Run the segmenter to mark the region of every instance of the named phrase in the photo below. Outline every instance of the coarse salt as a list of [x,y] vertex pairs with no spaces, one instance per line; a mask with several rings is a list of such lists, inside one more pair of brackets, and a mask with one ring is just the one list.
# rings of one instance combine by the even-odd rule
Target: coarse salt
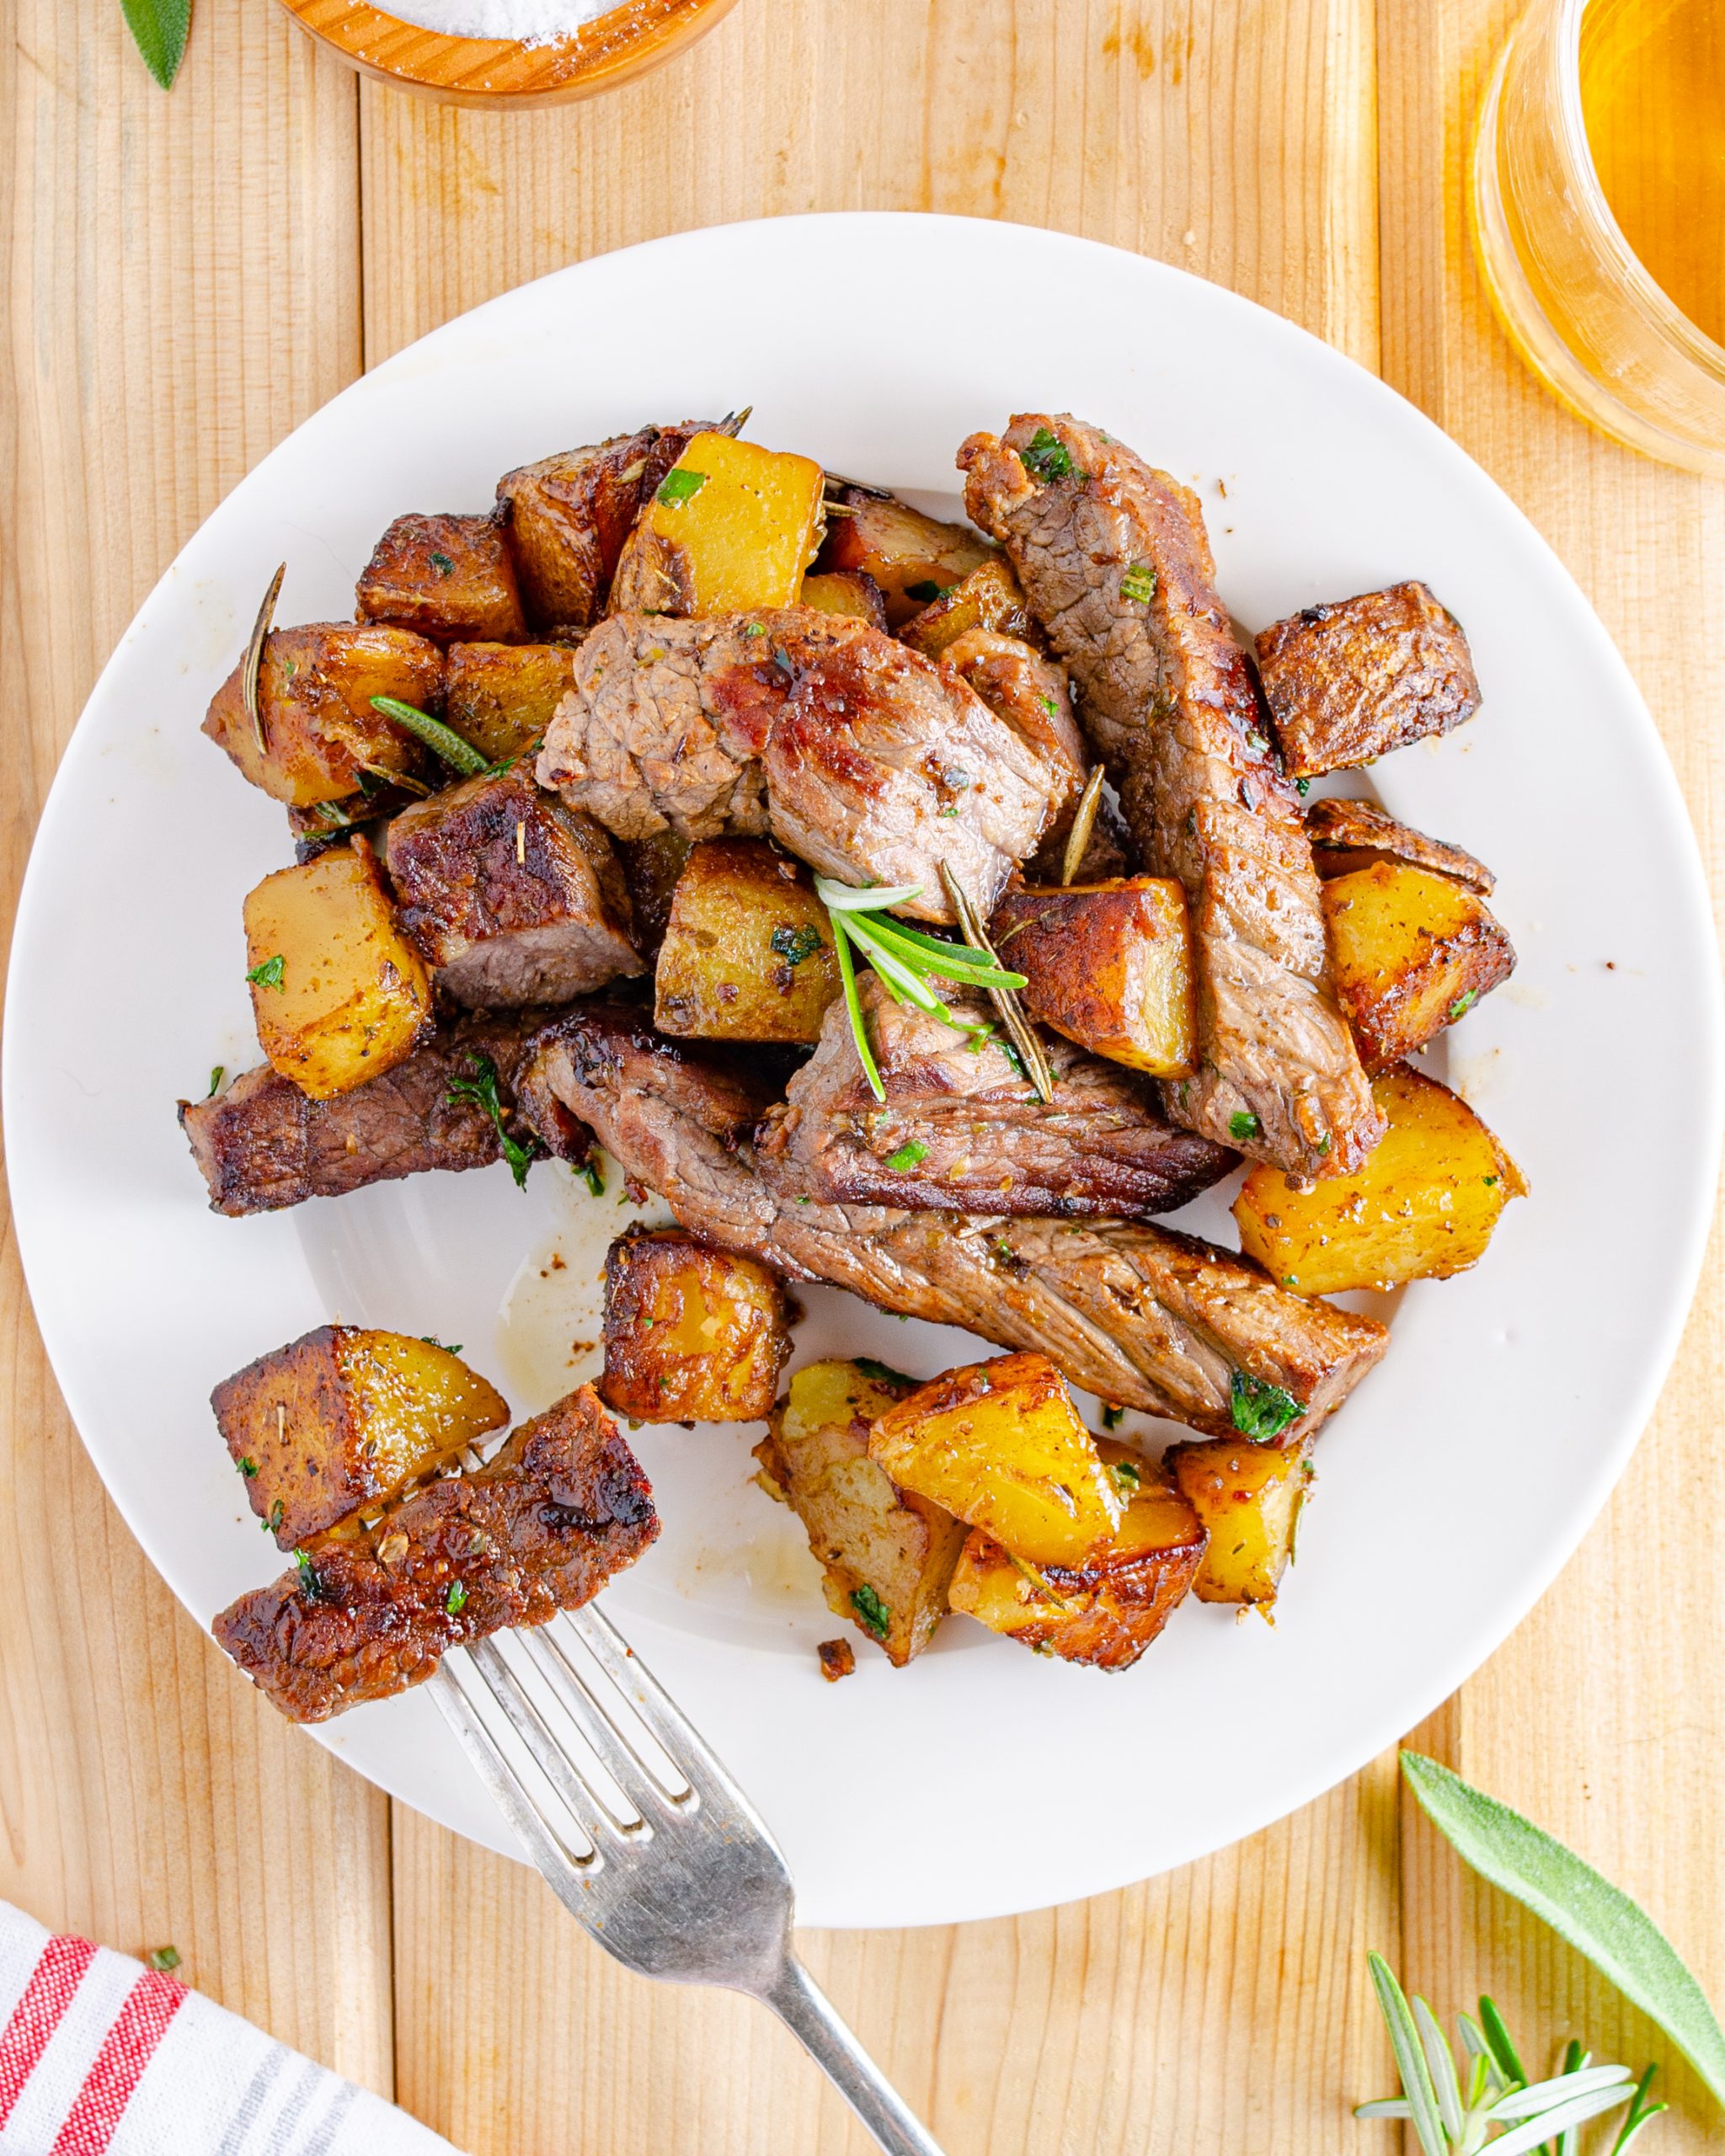
[[614,8],[617,0],[384,0],[388,12],[408,22],[447,35],[481,39],[512,40],[531,45],[549,43],[573,32]]

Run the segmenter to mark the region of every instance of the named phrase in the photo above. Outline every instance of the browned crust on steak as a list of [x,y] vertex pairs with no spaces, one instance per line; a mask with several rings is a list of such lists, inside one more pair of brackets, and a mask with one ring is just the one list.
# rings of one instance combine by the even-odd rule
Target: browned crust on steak
[[560,1610],[579,1608],[656,1539],[659,1526],[647,1478],[591,1388],[585,1385],[515,1431],[486,1467],[430,1484],[387,1512],[371,1534],[326,1538],[314,1548],[308,1573],[299,1568],[238,1598],[213,1620],[216,1640],[289,1720],[321,1722],[356,1704],[391,1695],[425,1680],[448,1648],[511,1626],[542,1625]]
[[1306,827],[1318,876],[1325,881],[1371,865],[1377,859],[1391,859],[1452,878],[1487,897],[1494,889],[1494,875],[1483,863],[1458,846],[1434,839],[1402,823],[1375,803],[1354,799],[1327,798],[1311,802],[1306,813]]

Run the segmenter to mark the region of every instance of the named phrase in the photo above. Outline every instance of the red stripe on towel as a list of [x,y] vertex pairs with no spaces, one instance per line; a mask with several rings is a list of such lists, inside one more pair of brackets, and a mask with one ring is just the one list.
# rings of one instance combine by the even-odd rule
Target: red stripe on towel
[[3,2031],[0,2031],[0,2125],[4,2125],[81,1983],[97,1950],[90,1942],[76,1937],[57,1936],[49,1940]]
[[151,1972],[140,1977],[129,1993],[53,2143],[49,2156],[103,2156],[142,2074],[168,2025],[188,1995],[184,1986],[168,1975]]

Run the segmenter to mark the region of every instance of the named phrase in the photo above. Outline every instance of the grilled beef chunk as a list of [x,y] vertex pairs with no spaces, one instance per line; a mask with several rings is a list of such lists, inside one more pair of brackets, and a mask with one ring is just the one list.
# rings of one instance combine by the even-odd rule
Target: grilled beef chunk
[[522,1108],[537,1121],[558,1105],[590,1126],[625,1173],[663,1195],[689,1232],[755,1257],[788,1279],[829,1281],[891,1311],[960,1326],[1003,1346],[1044,1353],[1073,1383],[1109,1400],[1220,1435],[1232,1433],[1234,1404],[1265,1384],[1286,1390],[1304,1411],[1281,1436],[1293,1443],[1327,1416],[1385,1352],[1390,1334],[1377,1322],[1284,1290],[1252,1263],[1188,1235],[1139,1223],[1087,1224],[804,1202],[771,1186],[756,1168],[748,1136],[770,1101],[756,1073],[739,1059],[662,1039],[635,1013],[592,1006],[549,1021],[521,1075]]
[[1365,801],[1327,798],[1312,803],[1306,811],[1306,827],[1317,873],[1324,880],[1345,875],[1383,859],[1397,861],[1460,881],[1484,897],[1494,889],[1494,876],[1484,864],[1461,848],[1432,838],[1400,822],[1382,808]]
[[[291,1207],[312,1197],[338,1197],[367,1185],[430,1170],[459,1170],[487,1166],[502,1158],[501,1137],[489,1114],[468,1097],[450,1096],[455,1081],[476,1079],[481,1058],[495,1070],[499,1104],[517,1142],[535,1136],[510,1114],[523,1047],[547,1017],[543,1011],[495,1017],[483,1014],[441,1022],[432,1038],[395,1069],[344,1094],[313,1101],[266,1065],[244,1072],[219,1097],[179,1104],[179,1119],[210,1192],[211,1209],[234,1217]],[[547,1113],[545,1144],[556,1156],[579,1164],[588,1155],[588,1134],[568,1117]]]
[[538,1625],[584,1604],[654,1542],[659,1529],[648,1480],[590,1386],[585,1386],[515,1431],[486,1467],[435,1482],[400,1502],[371,1532],[324,1537],[296,1570],[240,1598],[214,1620],[216,1641],[290,1721],[319,1723],[355,1705],[403,1691],[430,1677],[446,1649],[511,1626]]
[[540,789],[520,765],[446,789],[398,817],[389,829],[387,861],[403,928],[437,977],[437,985],[463,1006],[491,1009],[560,1002],[645,969],[633,941],[632,910],[622,866],[608,836],[595,822]]
[[497,515],[408,515],[395,519],[381,537],[356,589],[356,615],[407,629],[441,643],[460,639],[510,643],[524,638],[526,627],[513,563]]
[[1177,1209],[1221,1177],[1236,1161],[1233,1152],[1170,1125],[1156,1109],[1154,1086],[1126,1069],[1051,1036],[1045,1043],[1056,1083],[1053,1103],[1041,1103],[1007,1045],[996,1038],[981,996],[953,997],[953,1025],[894,1001],[872,972],[857,984],[887,1102],[879,1104],[867,1084],[843,1001],[829,1007],[817,1053],[791,1080],[787,1102],[771,1109],[755,1139],[760,1171],[774,1189],[836,1203],[857,1203],[989,1214],[1146,1216]]
[[921,884],[923,896],[905,910],[930,921],[951,919],[938,869],[943,861],[985,912],[1076,787],[1072,771],[1052,752],[1000,721],[955,672],[926,659],[866,623],[803,608],[701,620],[617,615],[589,636],[577,656],[575,687],[554,713],[538,763],[539,779],[627,841],[670,829],[689,840],[768,833],[817,867],[846,882]]
[[1425,736],[1445,733],[1466,721],[1477,708],[1481,697],[1466,638],[1460,625],[1422,583],[1412,581],[1342,601],[1311,606],[1263,631],[1255,640],[1261,680],[1287,770],[1295,776],[1311,776],[1360,765]]
[[1119,785],[1128,824],[1151,873],[1178,876],[1187,890],[1193,925],[1202,1068],[1194,1078],[1170,1085],[1169,1109],[1188,1127],[1311,1179],[1356,1168],[1383,1132],[1352,1041],[1326,981],[1326,947],[1316,878],[1293,792],[1273,762],[1248,669],[1214,587],[1214,567],[1195,496],[1094,429],[1064,417],[1017,416],[1003,440],[975,435],[960,450],[970,515],[1004,545],[1037,614],[1080,686],[1082,716]]

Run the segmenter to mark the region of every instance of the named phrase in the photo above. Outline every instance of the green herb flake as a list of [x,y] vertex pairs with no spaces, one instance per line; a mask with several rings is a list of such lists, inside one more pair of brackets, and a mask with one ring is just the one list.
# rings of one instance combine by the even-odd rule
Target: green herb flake
[[149,1969],[157,1974],[169,1974],[182,1966],[182,1958],[176,1947],[169,1944],[149,1951],[145,1957]]
[[876,1384],[895,1389],[915,1390],[920,1382],[893,1367],[874,1358],[859,1356],[852,1358],[855,1368]]
[[873,1588],[866,1583],[849,1595],[850,1604],[865,1629],[878,1639],[885,1639],[890,1625],[890,1611]]
[[1135,1496],[1140,1491],[1143,1481],[1142,1470],[1136,1464],[1121,1461],[1112,1464],[1110,1471],[1125,1495],[1129,1497]]
[[1106,1404],[1103,1409],[1102,1419],[1104,1428],[1113,1432],[1121,1427],[1125,1412],[1124,1407],[1116,1404]]
[[429,748],[445,763],[465,777],[483,776],[492,760],[441,720],[399,698],[374,695],[370,700],[371,707]]
[[430,565],[441,576],[446,577],[453,574],[455,567],[453,560],[444,552],[433,551],[429,557]]
[[459,1355],[462,1352],[462,1343],[446,1344],[434,1336],[419,1336],[422,1342],[450,1354]]
[[1500,1179],[1497,1175],[1485,1176],[1482,1180],[1485,1187],[1495,1187]]
[[1157,588],[1157,574],[1152,565],[1145,562],[1136,562],[1130,565],[1121,579],[1119,591],[1123,598],[1134,602],[1146,603],[1154,596]]
[[886,1158],[884,1165],[895,1173],[906,1173],[917,1166],[927,1155],[929,1149],[924,1143],[910,1139]]
[[498,1089],[498,1073],[494,1061],[489,1057],[475,1054],[468,1056],[476,1076],[453,1080],[445,1098],[452,1105],[473,1104],[490,1119],[498,1134],[501,1151],[518,1187],[525,1187],[528,1169],[538,1155],[537,1145],[521,1145],[508,1132]]
[[1311,781],[1304,777],[1296,779],[1294,782],[1296,793],[1304,799],[1309,793]]
[[784,925],[775,928],[770,940],[770,947],[775,954],[783,958],[788,966],[794,969],[816,952],[825,947],[823,940],[813,926],[805,926],[796,930]]
[[1466,1013],[1479,999],[1480,991],[1477,989],[1470,989],[1449,1006],[1449,1017],[1452,1021],[1457,1019]]
[[464,1584],[458,1580],[451,1583],[445,1599],[446,1612],[451,1615],[458,1614],[465,1606],[468,1599],[468,1592]]
[[1039,428],[1028,446],[1018,452],[1021,462],[1037,478],[1046,483],[1075,475],[1076,469],[1070,453],[1046,426]]
[[746,638],[757,638],[767,635],[767,631],[764,624],[758,622],[750,622],[743,632]]
[[214,1098],[225,1075],[225,1066],[218,1065],[213,1067],[211,1072],[209,1086],[206,1098]]
[[280,991],[283,990],[286,963],[284,954],[276,953],[248,971],[245,978],[254,986]]
[[248,1481],[255,1478],[259,1472],[259,1465],[255,1460],[248,1455],[241,1457],[237,1464],[238,1470],[243,1477]]
[[1230,1116],[1229,1127],[1231,1136],[1238,1142],[1258,1138],[1261,1130],[1260,1119],[1255,1113],[1249,1111],[1236,1111]]
[[1258,1380],[1236,1366],[1231,1374],[1231,1417],[1234,1427],[1254,1444],[1268,1443],[1279,1437],[1305,1412],[1304,1404],[1289,1391],[1266,1380]]
[[655,499],[659,504],[669,506],[680,504],[692,499],[706,484],[709,474],[679,467],[668,472],[656,492]]
[[312,1598],[317,1598],[320,1592],[319,1582],[310,1554],[303,1549],[297,1549],[293,1552],[299,1575],[298,1586],[301,1593]]
[[592,1196],[598,1198],[604,1196],[606,1187],[602,1170],[598,1161],[591,1158],[580,1167],[574,1171],[578,1179],[584,1181]]
[[1059,707],[1055,700],[1052,696],[1044,692],[1038,692],[1035,700],[1046,716],[1051,719],[1058,718]]

